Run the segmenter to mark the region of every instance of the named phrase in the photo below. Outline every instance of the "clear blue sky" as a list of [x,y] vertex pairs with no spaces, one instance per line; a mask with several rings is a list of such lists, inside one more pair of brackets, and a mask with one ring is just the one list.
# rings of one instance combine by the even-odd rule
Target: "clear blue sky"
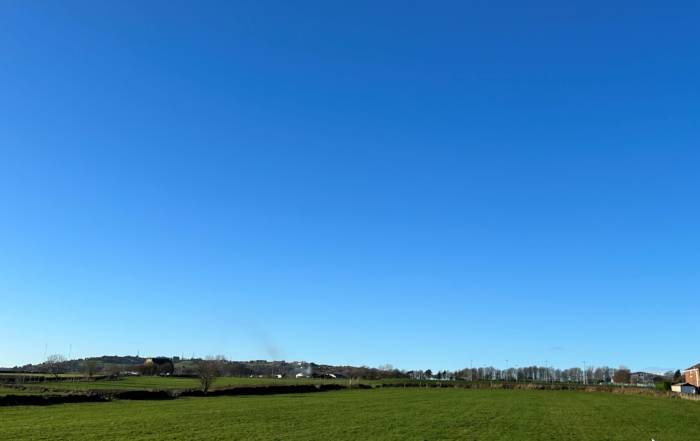
[[106,354],[223,355],[235,359],[279,359],[437,369],[475,365],[580,364],[625,364],[633,368],[682,367],[699,361],[697,307],[700,283],[700,39],[698,2],[491,2],[148,2],[4,2],[0,6],[0,239],[0,366],[42,361],[45,349],[77,357]]

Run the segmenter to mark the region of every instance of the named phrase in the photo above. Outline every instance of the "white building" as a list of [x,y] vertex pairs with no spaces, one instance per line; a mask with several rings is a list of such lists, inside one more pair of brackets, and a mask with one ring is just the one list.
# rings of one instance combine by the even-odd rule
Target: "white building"
[[673,392],[691,394],[696,394],[697,390],[695,386],[689,383],[679,383],[671,385],[671,389]]

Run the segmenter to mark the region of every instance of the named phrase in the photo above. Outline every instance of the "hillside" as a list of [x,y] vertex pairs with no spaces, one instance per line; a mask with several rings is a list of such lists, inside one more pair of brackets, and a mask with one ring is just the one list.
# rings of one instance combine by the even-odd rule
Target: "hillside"
[[[223,374],[231,376],[262,376],[269,377],[279,375],[287,377],[299,374],[308,377],[339,376],[368,378],[397,377],[402,377],[407,375],[399,370],[384,370],[366,367],[326,365],[303,361],[281,361],[252,360],[248,361],[226,361],[223,365]],[[105,374],[114,374],[120,372],[138,371],[145,361],[146,357],[133,356],[105,355],[103,356],[68,360],[61,363],[60,371],[64,373],[76,373],[81,372],[86,361],[90,360],[96,362],[98,372]],[[189,359],[183,359],[179,357],[172,357],[175,367],[174,375],[194,375],[194,367],[197,361],[202,360],[197,358]],[[49,366],[45,363],[31,364],[9,368],[0,368],[0,371],[11,372],[42,373],[49,373]]]

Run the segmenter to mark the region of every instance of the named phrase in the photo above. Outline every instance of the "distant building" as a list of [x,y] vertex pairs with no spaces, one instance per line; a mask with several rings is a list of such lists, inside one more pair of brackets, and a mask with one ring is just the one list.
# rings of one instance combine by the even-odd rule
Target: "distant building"
[[689,394],[696,394],[697,392],[697,388],[693,385],[689,383],[678,383],[673,385],[672,384],[671,389],[673,392]]
[[634,372],[630,374],[630,384],[647,385],[654,385],[656,381],[660,379],[659,375],[657,374],[645,372]]
[[690,384],[696,387],[700,387],[700,363],[692,366],[683,371],[685,382]]

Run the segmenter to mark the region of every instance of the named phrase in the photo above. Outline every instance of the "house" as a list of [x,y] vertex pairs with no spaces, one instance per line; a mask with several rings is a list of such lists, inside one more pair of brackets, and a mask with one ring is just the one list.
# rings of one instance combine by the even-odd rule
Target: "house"
[[700,363],[692,366],[688,368],[683,371],[685,382],[690,384],[696,387],[700,387]]
[[678,383],[673,385],[672,384],[671,389],[673,392],[689,394],[696,394],[697,390],[695,386],[689,383]]

